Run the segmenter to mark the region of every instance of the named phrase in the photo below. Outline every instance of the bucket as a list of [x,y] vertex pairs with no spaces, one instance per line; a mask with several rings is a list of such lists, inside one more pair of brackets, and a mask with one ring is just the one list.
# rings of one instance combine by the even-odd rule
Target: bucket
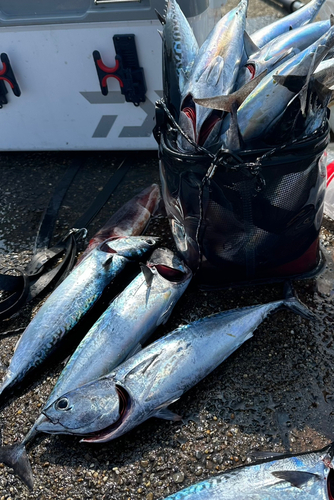
[[299,138],[287,144],[255,150],[244,150],[236,154],[227,150],[220,150],[215,154],[200,148],[196,154],[184,154],[176,149],[176,130],[168,124],[168,119],[158,101],[155,136],[159,144],[159,157],[162,192],[171,229],[178,251],[195,273],[197,281],[205,287],[219,287],[259,282],[282,281],[288,278],[309,278],[319,273],[325,263],[319,248],[319,234],[322,220],[326,182],[326,167],[321,158],[329,140],[329,125],[326,119],[321,128],[309,136]]

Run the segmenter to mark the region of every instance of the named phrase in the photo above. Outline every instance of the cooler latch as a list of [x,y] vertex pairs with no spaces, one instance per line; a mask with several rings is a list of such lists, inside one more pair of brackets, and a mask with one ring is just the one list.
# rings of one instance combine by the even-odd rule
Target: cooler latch
[[121,35],[114,35],[113,40],[116,54],[115,58],[116,64],[113,68],[107,67],[103,62],[99,51],[94,51],[93,55],[102,93],[104,95],[108,95],[107,79],[113,77],[119,81],[121,92],[124,95],[127,102],[132,102],[137,107],[141,102],[145,102],[146,86],[143,68],[139,66],[138,57],[135,42],[135,36],[132,34],[125,34]]
[[15,96],[19,97],[21,94],[21,92],[16,79],[13,72],[9,59],[6,53],[1,53],[0,58],[2,64],[2,68],[0,71],[0,108],[2,108],[4,104],[8,103],[6,95],[8,92],[6,86],[4,82],[7,82],[10,86]]

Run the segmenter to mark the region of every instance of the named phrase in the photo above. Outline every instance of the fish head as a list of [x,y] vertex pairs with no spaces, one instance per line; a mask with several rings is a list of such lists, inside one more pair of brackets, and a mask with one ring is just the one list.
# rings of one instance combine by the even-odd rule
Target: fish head
[[156,237],[146,236],[132,236],[130,237],[113,237],[106,240],[99,245],[98,250],[105,253],[110,254],[116,254],[120,256],[125,257],[131,260],[141,257],[145,253],[153,249],[160,239]]
[[147,267],[153,271],[151,272],[156,272],[164,279],[172,283],[182,283],[186,281],[189,281],[192,275],[192,272],[189,267],[185,264],[183,260],[173,252],[166,248],[157,248],[152,254],[150,258],[147,263]]
[[126,401],[122,398],[113,378],[109,376],[102,378],[87,384],[69,392],[58,398],[42,411],[45,418],[38,426],[38,431],[53,434],[69,434],[88,435],[114,424],[120,420],[125,410]]

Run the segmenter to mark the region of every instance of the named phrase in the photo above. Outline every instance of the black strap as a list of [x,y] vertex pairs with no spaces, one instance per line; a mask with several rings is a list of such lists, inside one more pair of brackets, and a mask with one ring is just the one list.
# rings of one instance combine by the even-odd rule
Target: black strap
[[[78,236],[82,233],[81,229],[87,227],[101,209],[127,173],[132,165],[127,161],[123,160],[116,172],[112,175],[103,189],[86,212],[76,222],[71,230],[52,248],[48,248],[59,208],[69,186],[81,165],[81,161],[76,161],[67,171],[57,187],[55,193],[52,197],[42,219],[36,240],[35,249],[40,249],[34,256],[24,270],[16,269],[20,276],[11,276],[7,274],[0,274],[0,289],[14,293],[0,303],[0,319],[6,319],[16,312],[26,303],[43,292],[52,284],[57,284],[67,276],[73,267],[77,249],[76,243]],[[61,262],[48,271],[44,271],[46,266],[51,264],[62,256]]]
[[58,184],[53,195],[50,200],[48,206],[43,214],[36,238],[33,253],[36,255],[39,249],[45,249],[49,247],[58,213],[59,210],[65,195],[75,176],[77,174],[83,163],[82,158],[76,157],[66,171],[60,182]]
[[126,159],[124,159],[114,174],[112,175],[103,189],[99,194],[87,211],[79,218],[73,226],[73,228],[79,229],[86,228],[90,223],[96,216],[100,211],[111,195],[123,179],[131,167],[131,163]]

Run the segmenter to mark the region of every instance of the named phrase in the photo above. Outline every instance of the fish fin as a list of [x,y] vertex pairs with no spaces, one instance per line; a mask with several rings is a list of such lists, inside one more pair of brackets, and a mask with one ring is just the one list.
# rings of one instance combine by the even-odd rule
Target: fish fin
[[146,374],[145,373],[150,367],[154,362],[157,357],[159,357],[160,353],[161,352],[158,353],[153,355],[147,359],[146,359],[137,365],[132,368],[125,376],[126,378],[133,375],[141,374],[142,376]]
[[157,31],[159,34],[161,38],[162,40],[163,38],[163,32],[161,30],[157,30]]
[[228,112],[232,112],[232,108],[235,103],[239,107],[247,97],[255,88],[264,77],[267,73],[267,69],[259,75],[245,84],[241,88],[234,92],[228,95],[219,96],[210,98],[205,98],[199,99],[195,98],[193,99],[195,103],[208,108],[225,111]]
[[271,61],[275,64],[281,63],[282,61],[288,57],[296,54],[299,50],[292,47],[289,49],[280,51],[273,56],[270,60]]
[[237,114],[237,106],[234,102],[234,104],[232,104],[231,113],[231,118],[229,132],[228,138],[229,136],[227,147],[232,150],[234,151],[238,151],[242,149],[243,149],[244,143],[239,127],[238,123]]
[[299,94],[299,95],[301,110],[303,117],[307,116],[306,115],[306,112],[308,97],[309,81],[310,83],[311,76],[314,71],[315,67],[315,63],[316,59],[317,51],[315,51],[312,60],[307,74],[305,83]]
[[220,81],[223,69],[224,63],[224,59],[220,56],[215,56],[210,62],[198,79],[197,82],[201,81],[201,80],[205,82],[206,87],[208,86],[213,87],[217,86]]
[[146,264],[140,263],[140,267],[145,279],[148,288],[149,287],[151,286],[154,275],[153,271],[149,268]]
[[273,78],[274,82],[286,87],[286,88],[292,92],[297,93],[301,91],[304,86],[306,82],[306,76],[289,75],[283,76],[285,75],[274,75]]
[[292,311],[302,316],[307,319],[314,321],[319,318],[302,303],[298,299],[295,294],[292,286],[290,282],[286,282],[284,289],[284,302],[283,300],[284,305]]
[[31,490],[33,489],[33,475],[29,459],[28,458],[25,447],[22,443],[13,445],[0,447],[0,462],[12,468],[13,468],[15,475],[20,478],[23,483]]
[[166,20],[164,16],[159,13],[157,9],[155,9],[155,12],[158,19],[161,23],[163,25],[165,25],[166,24]]
[[173,412],[167,408],[161,408],[163,409],[159,409],[153,416],[157,418],[174,421],[178,421],[182,420],[182,417],[179,415]]
[[128,354],[124,360],[125,361],[127,360],[142,350],[142,345],[139,343],[138,342]]
[[284,456],[285,455],[281,452],[265,451],[260,451],[254,450],[247,454],[247,457],[253,460],[266,460],[270,459],[277,458]]
[[277,471],[271,472],[272,475],[289,483],[296,488],[300,488],[311,479],[320,480],[320,476],[317,474],[301,471],[289,471],[283,470],[285,471]]
[[246,31],[244,31],[244,48],[248,59],[251,55],[252,55],[260,50],[259,48],[253,41]]
[[108,267],[110,266],[113,260],[113,256],[108,257],[105,261],[104,263],[103,261],[103,267],[107,268]]
[[315,79],[312,83],[312,89],[315,91],[320,102],[323,107],[327,106],[331,101],[333,98],[333,90],[327,87]]

